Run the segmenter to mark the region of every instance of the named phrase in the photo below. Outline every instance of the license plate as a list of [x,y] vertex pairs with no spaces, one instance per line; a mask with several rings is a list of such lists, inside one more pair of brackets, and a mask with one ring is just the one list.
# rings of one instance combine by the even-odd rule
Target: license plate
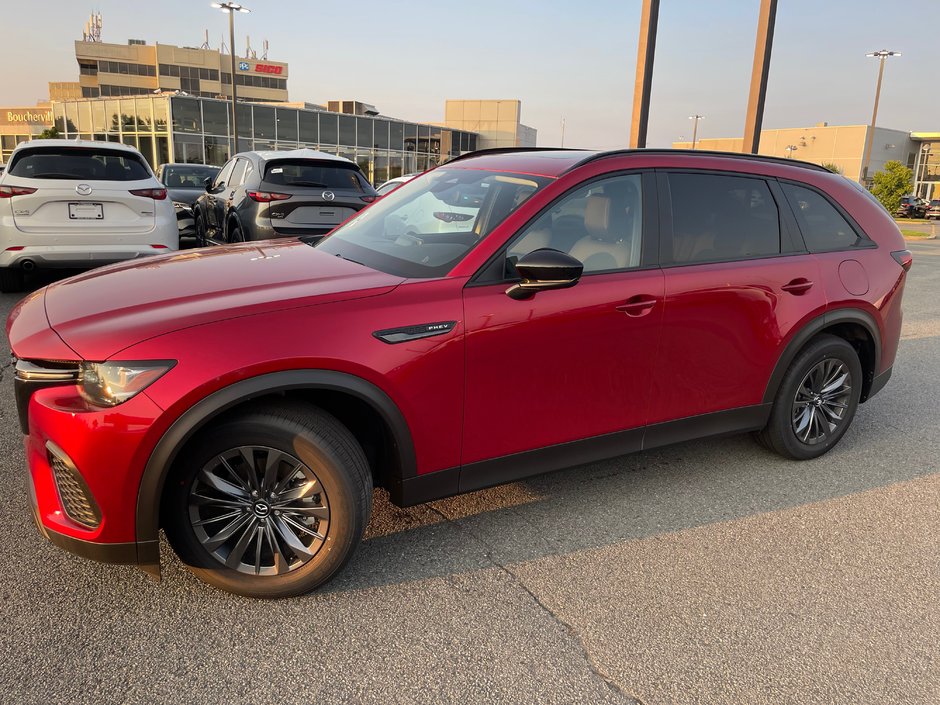
[[103,205],[100,203],[78,202],[80,203],[72,202],[68,204],[69,212],[69,218],[73,220],[99,220],[103,219]]

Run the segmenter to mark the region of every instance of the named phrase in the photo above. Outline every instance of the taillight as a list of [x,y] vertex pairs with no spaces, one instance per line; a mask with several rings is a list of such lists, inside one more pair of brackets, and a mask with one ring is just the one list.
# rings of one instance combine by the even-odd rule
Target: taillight
[[154,188],[152,189],[144,189],[130,190],[129,192],[133,195],[149,198],[156,200],[165,200],[167,196],[167,190],[163,188]]
[[9,186],[0,186],[0,198],[12,198],[13,196],[26,195],[36,192],[36,188]]
[[899,251],[895,251],[891,253],[892,256],[905,271],[909,271],[913,262],[913,254],[908,250],[901,250]]
[[360,196],[360,200],[361,200],[367,203],[372,203],[378,199],[379,197],[376,195],[368,195],[366,196]]
[[470,220],[474,217],[474,215],[449,212],[434,212],[432,216],[446,223],[459,222],[464,222]]
[[267,202],[287,200],[287,199],[291,198],[291,194],[286,194],[273,192],[255,191],[246,191],[247,195],[253,200],[257,202],[267,203]]

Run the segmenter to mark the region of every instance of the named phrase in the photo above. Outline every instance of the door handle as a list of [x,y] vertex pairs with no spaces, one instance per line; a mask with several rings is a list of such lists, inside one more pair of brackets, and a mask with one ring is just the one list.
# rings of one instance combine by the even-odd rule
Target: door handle
[[812,287],[814,283],[807,279],[800,277],[793,280],[781,287],[783,290],[795,295],[801,295],[807,292]]
[[622,312],[631,317],[637,317],[645,315],[656,305],[657,298],[646,295],[638,295],[630,298],[623,304],[616,307],[617,310]]

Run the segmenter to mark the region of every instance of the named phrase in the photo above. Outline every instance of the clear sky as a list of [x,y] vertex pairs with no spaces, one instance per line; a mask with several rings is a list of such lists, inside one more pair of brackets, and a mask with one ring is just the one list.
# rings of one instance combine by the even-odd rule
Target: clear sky
[[[442,121],[445,98],[521,98],[523,122],[539,129],[539,145],[559,144],[562,118],[566,120],[565,146],[611,149],[628,143],[641,0],[362,0],[342,2],[323,0],[244,0],[253,13],[237,16],[236,49],[243,53],[246,33],[259,54],[263,38],[270,41],[269,58],[290,63],[289,98],[319,103],[332,99],[358,99],[375,105],[383,114],[413,120]],[[779,0],[764,128],[807,126],[826,120],[831,124],[864,124],[870,121],[878,63],[864,53],[884,48],[904,52],[902,57],[888,60],[878,122],[881,126],[913,131],[940,131],[940,0]],[[741,136],[752,64],[759,0],[662,0],[649,129],[649,146],[667,146],[674,140],[691,138],[690,114],[706,115],[699,127],[700,137]],[[198,47],[207,28],[213,48],[227,35],[227,18],[205,0],[159,0],[133,3],[122,0],[44,0],[39,12],[2,12],[4,34],[0,43],[0,105],[31,105],[45,97],[47,81],[77,81],[78,72],[73,47],[92,8],[103,13],[103,41],[124,44],[128,38]],[[21,2],[0,0],[0,5],[26,6]]]

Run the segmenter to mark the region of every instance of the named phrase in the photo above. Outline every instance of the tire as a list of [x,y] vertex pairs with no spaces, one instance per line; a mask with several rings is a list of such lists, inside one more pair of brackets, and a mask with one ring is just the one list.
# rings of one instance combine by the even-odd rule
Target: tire
[[197,212],[195,216],[195,233],[196,247],[206,247],[208,244],[206,232],[206,227],[201,215]]
[[230,227],[228,235],[228,242],[231,244],[246,242],[242,231],[238,224],[233,221]]
[[[263,598],[282,598],[304,594],[326,583],[348,562],[361,540],[371,512],[372,478],[364,453],[348,429],[326,412],[302,403],[285,402],[258,406],[200,434],[184,451],[165,490],[163,522],[167,536],[179,557],[199,579],[223,590],[245,596]],[[265,471],[266,466],[274,467],[273,475]]]
[[25,286],[25,274],[23,270],[9,267],[0,268],[0,292],[7,293],[21,292]]
[[852,422],[858,406],[863,378],[861,363],[855,349],[844,339],[823,333],[813,339],[795,358],[788,369],[778,390],[767,426],[757,434],[759,442],[767,448],[785,457],[798,460],[812,459],[824,454],[837,444]]

